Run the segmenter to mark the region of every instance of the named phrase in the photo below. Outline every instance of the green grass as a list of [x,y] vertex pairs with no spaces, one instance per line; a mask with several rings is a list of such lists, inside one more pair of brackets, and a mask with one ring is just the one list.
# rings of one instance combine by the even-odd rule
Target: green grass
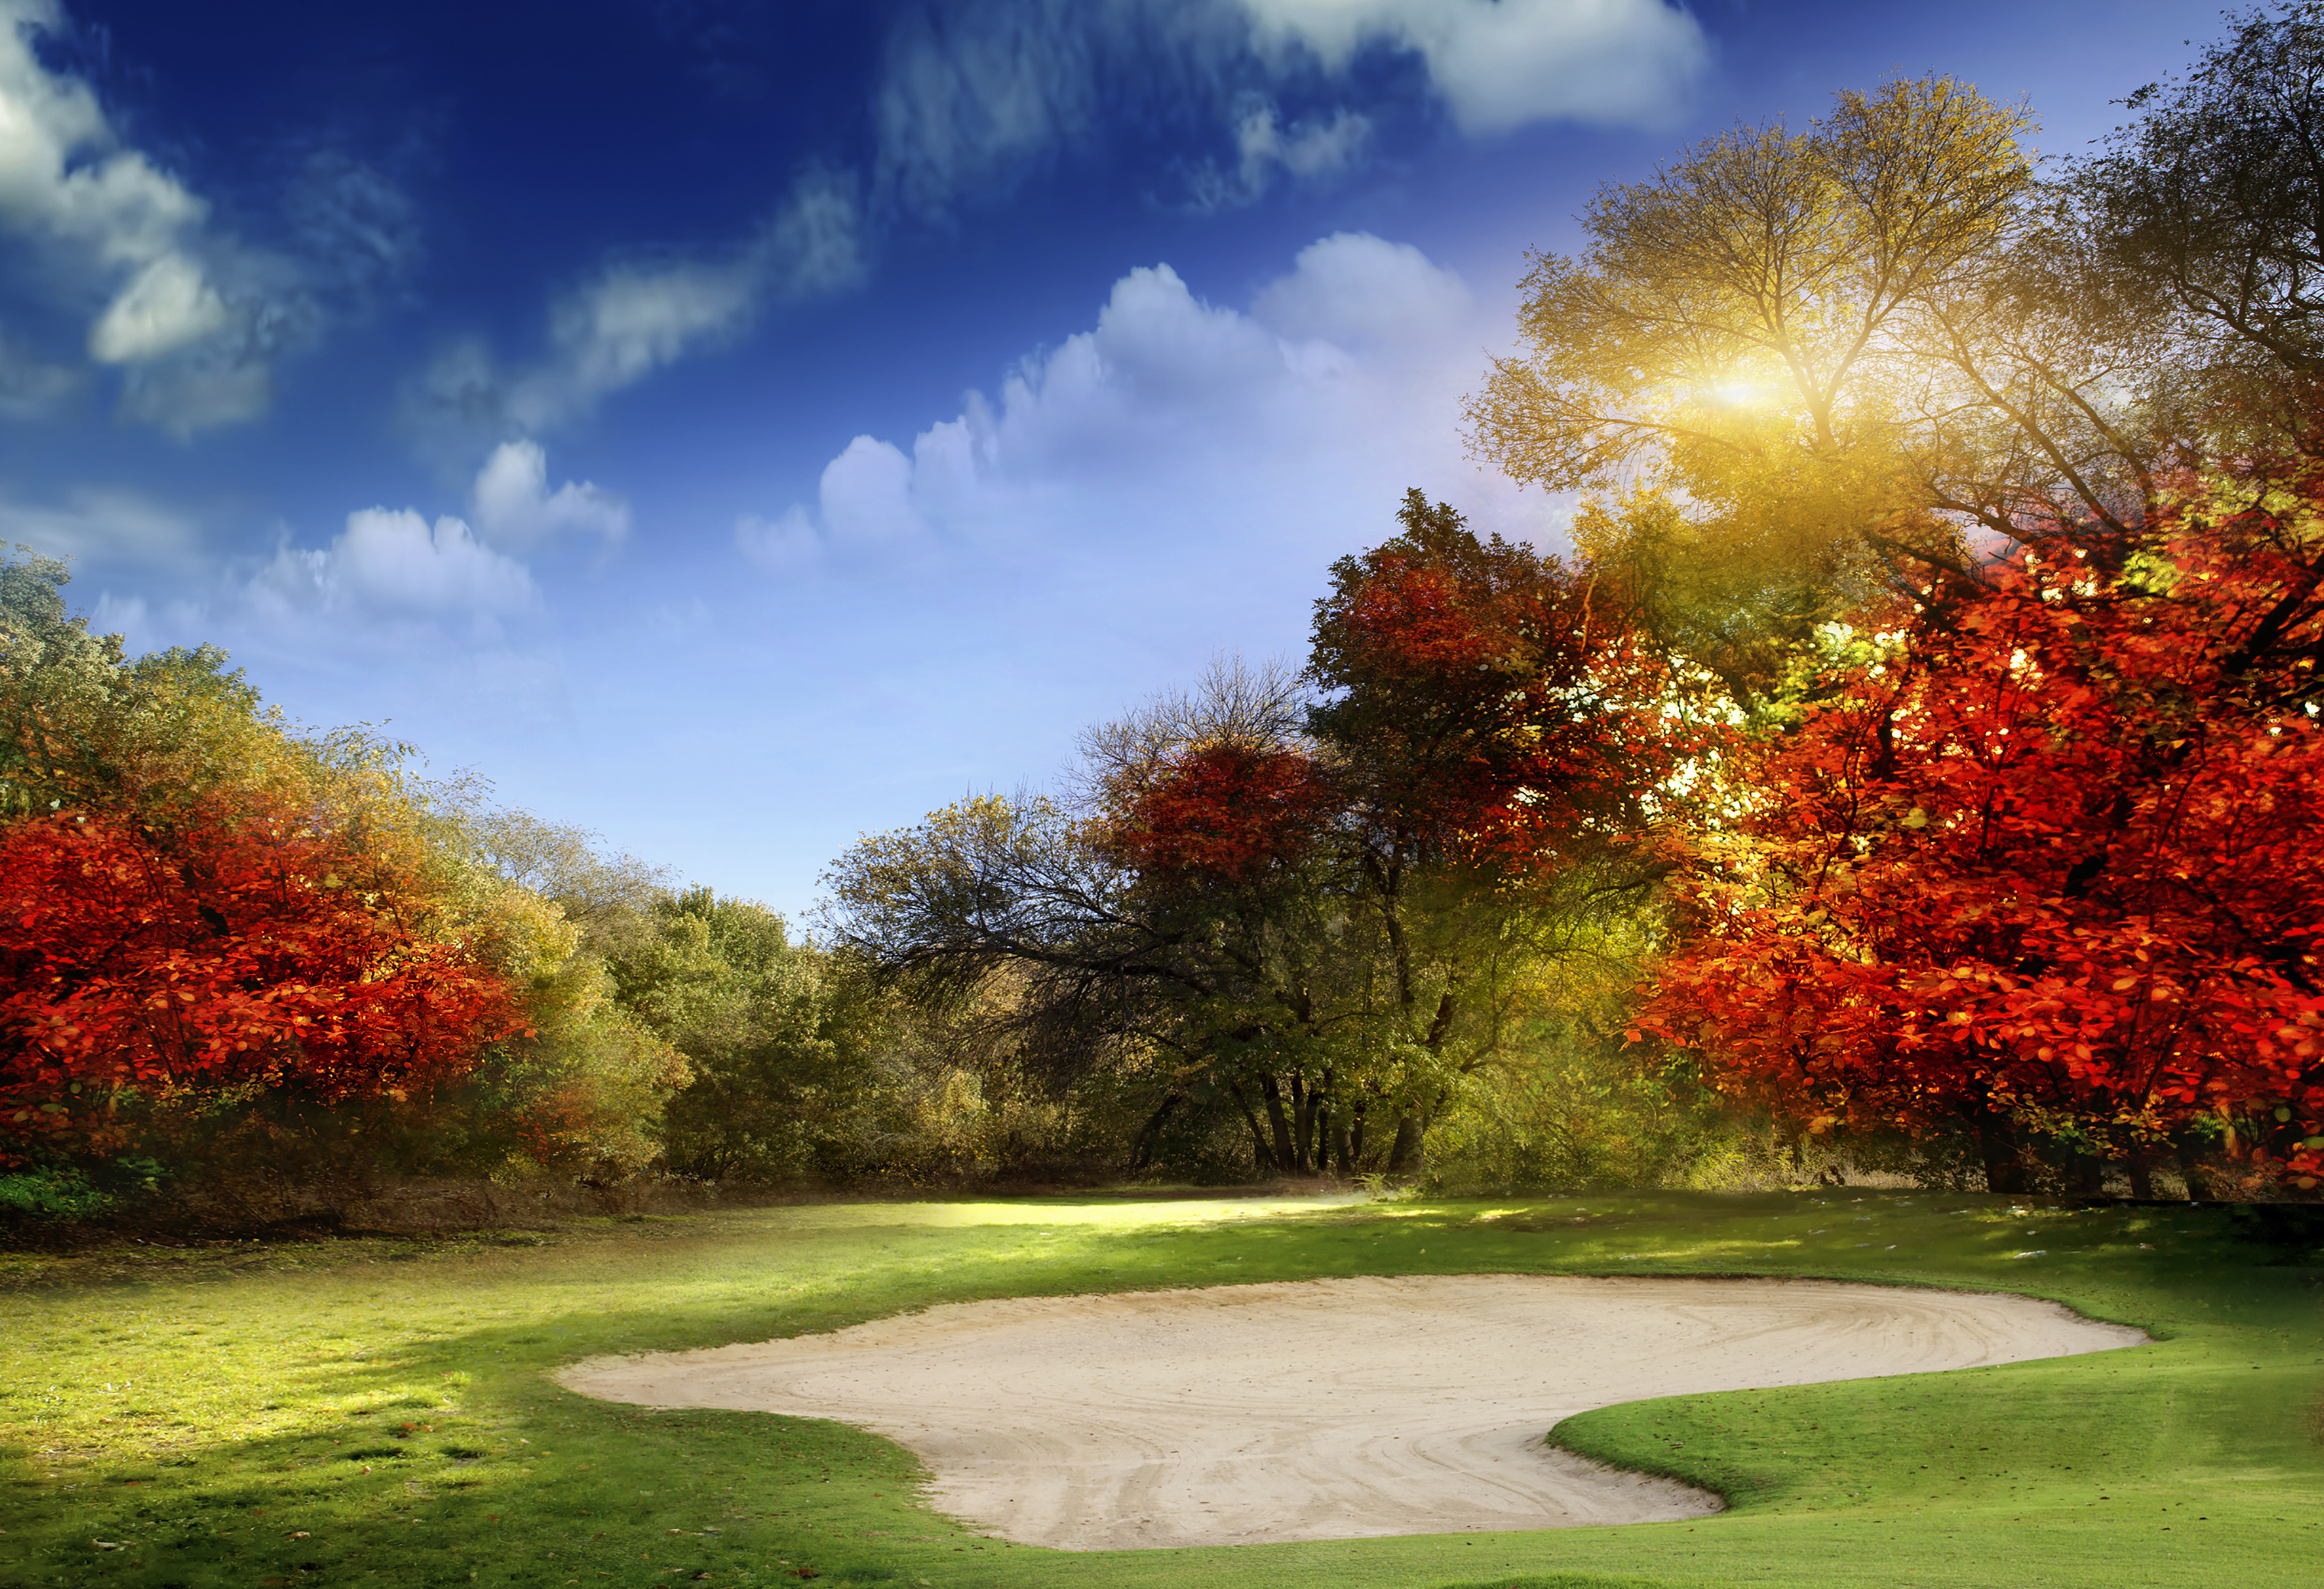
[[[2317,1272],[2233,1241],[2215,1211],[2071,1212],[1974,1196],[1834,1192],[1743,1196],[1655,1195],[1488,1203],[1138,1203],[1102,1197],[977,1204],[835,1205],[586,1225],[545,1238],[157,1249],[0,1261],[0,1585],[529,1585],[770,1584],[1004,1586],[1682,1585],[2311,1585],[2324,1559],[2324,1320]],[[2026,1291],[2152,1332],[2153,1346],[1965,1372],[1638,1402],[1569,1419],[1559,1436],[1579,1451],[1720,1489],[1733,1510],[1695,1522],[1212,1549],[1068,1554],[988,1539],[917,1504],[910,1454],[842,1426],[758,1414],[649,1411],[564,1393],[548,1372],[595,1353],[678,1348],[822,1330],[949,1299],[1341,1275],[1502,1271],[1801,1274]]]

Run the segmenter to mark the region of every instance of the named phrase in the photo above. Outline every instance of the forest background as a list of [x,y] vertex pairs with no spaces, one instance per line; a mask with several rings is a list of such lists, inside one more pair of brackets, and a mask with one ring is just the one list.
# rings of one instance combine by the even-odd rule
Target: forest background
[[0,1206],[32,1222],[118,1216],[246,1224],[345,1212],[415,1178],[506,1188],[1376,1177],[1459,1188],[1768,1185],[1821,1177],[2182,1197],[2307,1197],[2324,1176],[2324,857],[2317,850],[2324,553],[2317,381],[2324,373],[2324,11],[2304,5],[2238,21],[2187,70],[2132,97],[2130,122],[2097,154],[2036,171],[2020,147],[2032,116],[1942,78],[1845,93],[1808,129],[1738,127],[1592,203],[1581,254],[1533,259],[1517,353],[1489,373],[1467,415],[1476,455],[1523,482],[1583,494],[1570,559],[1487,538],[1413,492],[1389,540],[1330,568],[1302,664],[1236,661],[1085,734],[1080,764],[1056,789],[973,798],[841,855],[812,933],[493,800],[482,780],[420,778],[409,746],[287,724],[209,647],[131,658],[69,609],[66,566],[22,550],[0,577]]

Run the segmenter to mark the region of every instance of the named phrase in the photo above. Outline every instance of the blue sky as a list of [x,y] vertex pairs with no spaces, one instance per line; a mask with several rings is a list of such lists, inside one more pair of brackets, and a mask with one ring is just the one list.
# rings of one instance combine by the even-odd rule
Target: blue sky
[[372,723],[522,805],[716,888],[805,913],[822,868],[848,844],[970,792],[1047,782],[1083,726],[1194,676],[1215,652],[1296,656],[1329,561],[1383,538],[1406,485],[1462,506],[1480,527],[1555,546],[1563,505],[1481,472],[1462,455],[1459,405],[1510,333],[1526,249],[1570,250],[1588,196],[1735,122],[1815,116],[1838,89],[1941,70],[2038,113],[2044,152],[2074,153],[2118,119],[2111,101],[2180,65],[2221,26],[2212,5],[1953,0],[1941,5],[1638,0],[406,0],[0,1],[0,537],[75,559],[74,602],[138,648],[213,641],[302,723]]

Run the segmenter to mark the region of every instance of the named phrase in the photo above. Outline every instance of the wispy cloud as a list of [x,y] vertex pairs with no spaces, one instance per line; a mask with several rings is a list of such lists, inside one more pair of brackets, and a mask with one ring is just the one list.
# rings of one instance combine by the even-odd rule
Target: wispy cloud
[[[942,215],[964,200],[1004,190],[1030,171],[1101,143],[1113,121],[1139,125],[1174,115],[1204,116],[1220,148],[1194,168],[1194,202],[1210,208],[1250,201],[1278,171],[1314,180],[1353,165],[1378,123],[1366,79],[1352,69],[1369,53],[1416,57],[1429,88],[1463,134],[1486,136],[1545,119],[1612,125],[1657,125],[1674,119],[1709,66],[1708,42],[1694,18],[1666,0],[973,0],[908,11],[893,29],[874,103],[877,189],[907,213]],[[1314,104],[1286,119],[1277,105],[1292,88]]]
[[1473,136],[1502,133],[1534,121],[1561,119],[1611,125],[1659,125],[1672,119],[1709,65],[1708,42],[1691,14],[1663,0],[1238,0],[1250,17],[1258,47],[1275,56],[1293,50],[1311,53],[1330,73],[1342,73],[1363,50],[1377,48],[1416,53],[1460,127]]
[[111,486],[80,488],[66,493],[60,501],[41,503],[0,496],[0,543],[21,542],[48,555],[104,570],[134,570],[174,581],[198,577],[205,565],[200,525],[191,515],[140,492]]
[[1235,125],[1236,161],[1231,167],[1208,160],[1196,168],[1189,182],[1194,208],[1204,210],[1232,208],[1253,203],[1265,195],[1279,173],[1307,183],[1332,179],[1356,165],[1373,133],[1370,118],[1341,106],[1328,119],[1298,121],[1286,127],[1274,100],[1255,95],[1247,97]]
[[458,342],[439,354],[406,396],[406,420],[424,442],[457,454],[503,438],[538,436],[586,415],[609,396],[684,358],[729,344],[747,332],[769,308],[851,290],[866,278],[868,251],[855,180],[845,172],[819,166],[800,172],[771,215],[742,242],[720,253],[609,262],[549,306],[547,348],[539,359],[509,370],[479,341]]

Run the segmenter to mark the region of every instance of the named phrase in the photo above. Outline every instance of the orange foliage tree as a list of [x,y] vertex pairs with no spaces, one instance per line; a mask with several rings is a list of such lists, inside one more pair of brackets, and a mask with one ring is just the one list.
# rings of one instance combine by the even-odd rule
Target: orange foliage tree
[[16,822],[0,835],[0,1155],[40,1148],[100,1150],[123,1145],[130,1113],[263,1091],[286,1091],[323,1104],[428,1091],[464,1075],[485,1048],[525,1028],[514,989],[455,943],[433,941],[418,925],[426,905],[415,881],[348,826],[274,801],[215,802],[166,828],[112,816],[65,814]]
[[1719,1085],[1826,1130],[1865,1127],[1966,1141],[1996,1191],[2021,1190],[2040,1150],[2093,1191],[2112,1161],[2144,1192],[2154,1164],[2175,1155],[2201,1196],[2201,1162],[2222,1150],[2312,1188],[2324,1175],[2324,734],[2317,720],[2324,630],[2324,483],[2313,473],[2182,494],[2139,538],[2053,526],[2026,551],[1969,579],[1939,575],[1871,613],[1811,683],[1797,725],[1761,750],[1743,781],[1752,811],[1738,833],[1704,843],[1677,897],[1680,941],[1637,1024],[1700,1054]]

